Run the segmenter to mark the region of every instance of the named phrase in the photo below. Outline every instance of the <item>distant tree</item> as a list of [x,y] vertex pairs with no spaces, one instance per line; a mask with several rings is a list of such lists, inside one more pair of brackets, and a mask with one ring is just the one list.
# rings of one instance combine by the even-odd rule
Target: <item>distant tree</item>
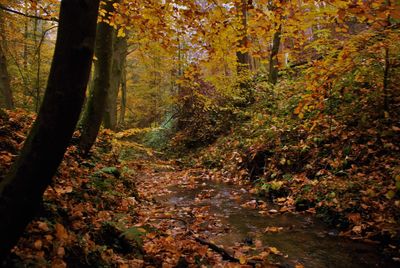
[[117,101],[119,89],[123,81],[122,80],[125,66],[125,62],[127,54],[127,36],[123,37],[115,37],[113,41],[114,42],[113,46],[112,65],[110,80],[110,88],[108,94],[103,121],[104,127],[112,130],[116,130],[118,121],[117,112]]
[[0,262],[4,259],[15,244],[27,225],[32,219],[40,206],[43,194],[49,184],[61,161],[71,138],[83,104],[85,92],[89,76],[94,46],[99,0],[62,0],[60,12],[58,33],[53,60],[44,99],[37,118],[27,138],[19,156],[11,168],[10,172],[0,183]]

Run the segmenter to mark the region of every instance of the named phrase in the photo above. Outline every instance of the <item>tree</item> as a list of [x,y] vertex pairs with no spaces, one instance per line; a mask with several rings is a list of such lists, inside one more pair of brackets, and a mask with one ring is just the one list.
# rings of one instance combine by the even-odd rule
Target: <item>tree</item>
[[61,4],[58,33],[54,55],[44,99],[37,118],[18,157],[7,176],[0,183],[0,260],[4,259],[10,250],[15,244],[26,226],[34,216],[40,206],[43,194],[61,161],[71,138],[83,104],[85,91],[89,76],[93,53],[99,0],[62,0]]
[[125,66],[125,62],[127,54],[127,36],[123,37],[115,37],[114,40],[112,60],[112,67],[110,79],[110,86],[103,119],[104,127],[113,130],[117,129],[117,99],[120,85],[122,84],[121,81]]
[[2,102],[2,106],[3,106],[7,109],[13,109],[14,107],[13,98],[11,89],[9,73],[8,74],[7,64],[4,47],[6,41],[3,32],[4,27],[3,22],[2,12],[0,12],[0,32],[1,30],[0,38],[1,36],[0,43],[0,94],[1,92],[3,98]]
[[251,65],[250,64],[250,55],[248,51],[249,42],[248,37],[247,28],[247,24],[248,8],[252,5],[252,1],[246,0],[240,0],[242,1],[236,3],[236,8],[240,18],[241,22],[240,34],[239,38],[238,49],[236,53],[238,66],[238,73],[240,73],[246,70],[250,69]]
[[280,24],[279,27],[274,34],[273,37],[272,49],[271,49],[269,65],[269,80],[272,84],[276,84],[278,80],[278,60],[277,56],[278,56],[281,38],[281,31],[282,27]]
[[14,107],[12,93],[10,84],[10,80],[8,72],[7,67],[6,59],[2,44],[0,44],[0,94],[1,92],[3,98],[2,103],[6,109],[13,109]]
[[120,114],[119,116],[118,125],[123,125],[125,121],[125,117],[127,101],[127,96],[126,75],[127,71],[126,70],[126,59],[122,70],[121,81],[120,80],[121,86],[121,105]]
[[[102,121],[110,88],[112,64],[113,42],[115,31],[113,27],[108,22],[108,18],[104,18],[97,26],[97,33],[95,49],[95,54],[97,58],[94,67],[94,75],[93,86],[89,96],[81,124],[81,135],[79,143],[79,147],[84,155],[88,154],[97,137]],[[114,6],[112,5],[118,1],[113,0],[105,2],[104,11],[107,15],[114,11]]]
[[269,9],[274,12],[276,19],[275,17],[275,22],[273,25],[274,31],[272,41],[272,46],[270,54],[269,65],[269,79],[270,83],[275,84],[277,83],[278,79],[278,71],[279,73],[278,66],[278,55],[280,47],[282,31],[282,15],[283,11],[281,7],[284,1],[280,0],[279,5],[273,4],[270,5]]

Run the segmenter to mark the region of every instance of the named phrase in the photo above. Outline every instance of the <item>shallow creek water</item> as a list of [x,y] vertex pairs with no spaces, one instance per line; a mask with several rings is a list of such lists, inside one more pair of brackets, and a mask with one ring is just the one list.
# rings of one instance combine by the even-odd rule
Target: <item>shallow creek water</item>
[[[224,226],[229,226],[229,231],[215,235],[211,235],[209,239],[225,248],[233,247],[236,243],[244,242],[251,243],[256,240],[261,240],[264,246],[275,247],[286,257],[277,256],[272,259],[278,261],[286,267],[293,267],[297,264],[301,264],[305,267],[314,267],[318,268],[329,267],[363,267],[400,267],[384,256],[378,245],[352,240],[338,236],[338,231],[329,227],[311,215],[303,214],[289,214],[261,215],[257,209],[245,208],[240,205],[256,198],[237,185],[209,182],[200,183],[195,189],[175,187],[170,188],[171,193],[163,197],[162,201],[170,205],[179,206],[209,206],[211,212],[221,221]],[[265,232],[266,227],[284,227],[280,232],[272,233]],[[240,200],[231,199],[234,193],[240,193]],[[206,193],[209,197],[200,200],[195,198]],[[271,209],[275,208],[271,203]]]

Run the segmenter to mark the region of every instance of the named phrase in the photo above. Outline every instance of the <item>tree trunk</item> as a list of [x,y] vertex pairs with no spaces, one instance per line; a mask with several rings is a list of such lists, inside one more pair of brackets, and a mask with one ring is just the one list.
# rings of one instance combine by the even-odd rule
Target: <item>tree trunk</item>
[[[248,4],[249,6],[248,0],[242,0],[240,4],[237,4],[236,8],[239,15],[241,19],[242,28],[240,32],[240,39],[238,45],[238,49],[240,49],[236,52],[237,62],[238,63],[237,72],[239,74],[245,72],[245,71],[250,69],[250,56],[248,50],[247,52],[248,46],[247,25],[247,16]],[[245,52],[241,51],[243,49],[247,50]]]
[[123,125],[125,121],[125,117],[126,109],[127,98],[126,77],[126,60],[123,69],[121,80],[121,105],[119,121],[118,125]]
[[275,84],[277,83],[278,77],[278,57],[277,57],[279,52],[281,37],[281,25],[279,25],[279,27],[273,36],[273,42],[270,56],[269,67],[269,79],[270,83]]
[[4,48],[6,40],[5,38],[6,38],[4,34],[4,27],[2,14],[0,12],[0,29],[1,33],[0,48],[0,94],[2,95],[1,106],[7,109],[13,109],[14,107],[13,99],[10,82],[10,79],[7,67],[7,63],[5,53],[6,55],[6,51]]
[[61,161],[72,135],[82,107],[86,86],[88,81],[93,52],[99,0],[62,0],[59,19],[59,25],[55,51],[44,98],[37,118],[26,140],[18,158],[14,163],[9,173],[0,183],[0,261],[3,260],[23,232],[26,226],[32,219],[40,206],[43,194]]
[[1,105],[3,107],[7,109],[13,109],[14,107],[13,99],[12,94],[10,83],[10,79],[9,74],[7,68],[7,64],[5,54],[1,43],[0,45],[0,91],[2,96]]
[[[383,106],[383,110],[389,113],[390,109],[390,98],[389,85],[390,67],[391,69],[390,62],[390,53],[389,46],[386,46],[384,52],[384,64],[383,85],[383,95],[384,99]],[[389,28],[391,25],[391,18],[390,13],[388,13],[387,18],[387,24]],[[388,9],[390,9],[391,5],[391,1],[387,0],[386,4]]]
[[[105,22],[98,23],[95,49],[95,53],[97,60],[95,61],[93,86],[92,90],[89,94],[84,114],[82,120],[81,131],[82,131],[79,143],[79,147],[83,155],[88,154],[95,141],[99,131],[105,111],[106,102],[108,97],[108,93],[110,89],[110,83],[113,48],[114,28]],[[117,1],[107,1],[104,8],[108,13],[114,11],[113,4]]]
[[113,55],[111,75],[110,80],[110,87],[107,100],[106,105],[103,121],[104,127],[112,130],[116,130],[117,126],[117,101],[119,89],[121,82],[122,75],[125,61],[127,53],[127,37],[120,38],[115,36],[114,41]]

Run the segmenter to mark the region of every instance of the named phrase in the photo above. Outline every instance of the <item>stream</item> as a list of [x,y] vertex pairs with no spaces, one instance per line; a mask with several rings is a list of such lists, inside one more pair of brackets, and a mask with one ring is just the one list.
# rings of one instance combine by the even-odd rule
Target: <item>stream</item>
[[[275,247],[281,252],[282,256],[272,254],[272,261],[281,263],[285,267],[293,267],[297,264],[302,264],[305,268],[312,267],[320,268],[327,267],[350,267],[354,268],[377,267],[399,267],[393,261],[385,256],[378,245],[354,240],[338,236],[339,231],[331,228],[315,217],[307,214],[276,213],[272,215],[261,215],[258,210],[240,206],[244,203],[257,198],[239,186],[208,181],[199,184],[193,190],[177,186],[170,188],[171,193],[163,197],[161,201],[171,206],[209,206],[210,212],[220,220],[223,226],[229,227],[229,231],[223,231],[216,235],[210,234],[209,239],[218,245],[222,245],[226,249],[238,243],[246,243],[251,245],[257,240],[262,242],[262,246]],[[265,232],[266,227],[279,228],[279,232]],[[274,205],[270,204],[270,209],[275,209]],[[207,198],[198,198],[202,196]]]

